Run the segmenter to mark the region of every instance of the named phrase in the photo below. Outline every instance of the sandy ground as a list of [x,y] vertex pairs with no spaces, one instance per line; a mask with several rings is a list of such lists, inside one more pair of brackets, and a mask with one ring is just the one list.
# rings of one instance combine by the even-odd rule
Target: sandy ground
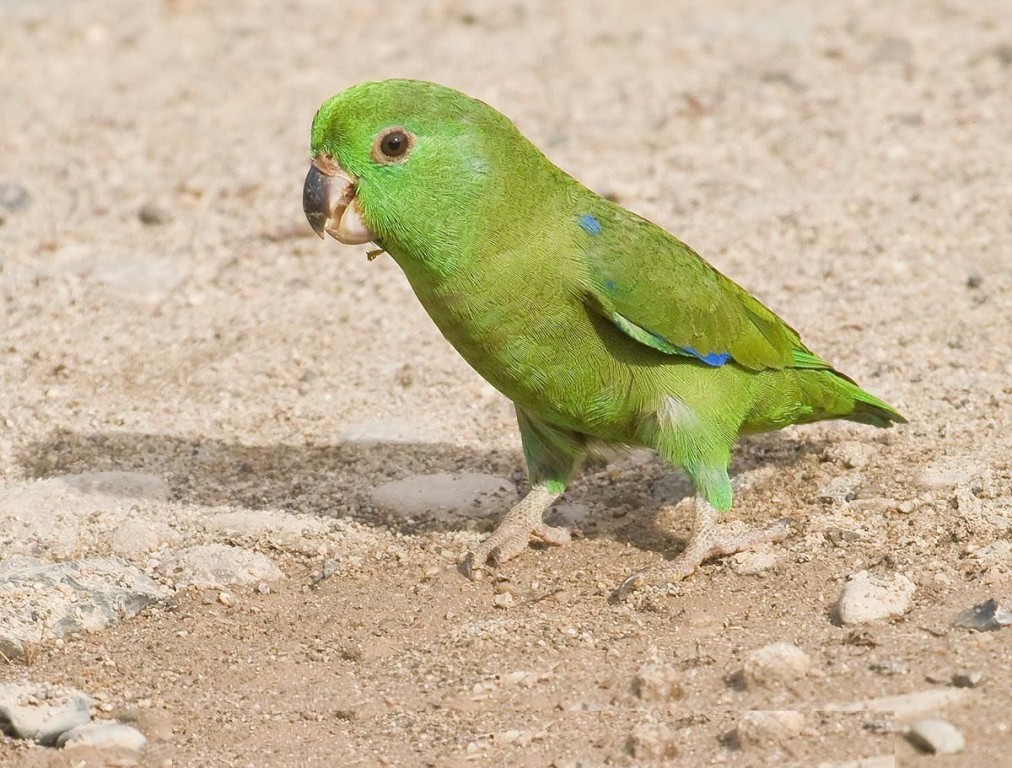
[[[8,485],[71,472],[132,468],[166,478],[176,504],[200,509],[279,510],[345,518],[362,526],[352,567],[317,583],[320,558],[275,552],[286,577],[266,595],[239,589],[228,606],[201,592],[180,592],[170,606],[0,668],[0,679],[53,681],[102,695],[107,712],[136,722],[150,739],[143,756],[69,754],[0,740],[0,765],[307,766],[362,765],[636,765],[628,739],[638,726],[661,724],[682,765],[808,765],[895,753],[903,766],[1007,765],[1012,738],[1012,629],[976,634],[950,626],[957,611],[987,598],[1012,599],[1008,546],[1012,511],[1012,8],[1006,0],[902,2],[396,2],[0,1],[0,179],[31,195],[0,210],[0,481]],[[911,425],[884,432],[849,424],[814,425],[744,442],[735,469],[771,468],[737,497],[735,516],[756,524],[787,514],[805,524],[769,570],[754,576],[718,562],[666,593],[616,605],[607,596],[628,572],[680,550],[689,524],[677,474],[649,455],[588,469],[566,497],[590,511],[587,536],[566,549],[532,550],[483,583],[467,583],[453,567],[477,531],[392,522],[369,503],[369,489],[390,479],[437,472],[476,471],[524,479],[510,405],[467,368],[427,319],[392,261],[313,237],[300,209],[310,119],[322,99],[357,81],[394,75],[439,80],[496,105],[568,172],[676,233],[801,330],[811,347],[908,415]],[[970,669],[987,675],[964,703],[942,713],[966,735],[963,754],[927,757],[863,717],[825,712],[825,704],[945,687],[943,679]],[[849,573],[905,574],[918,585],[911,611],[901,618],[857,628],[835,624],[831,610]],[[795,642],[813,658],[813,673],[784,690],[749,690],[737,676],[748,653],[772,641]],[[806,730],[769,751],[737,744],[734,726],[746,709],[801,709]],[[683,697],[652,703],[630,693],[639,669],[656,661],[678,674]],[[847,500],[821,501],[818,492],[834,480],[848,486]],[[880,661],[901,661],[907,672],[889,677],[872,669]],[[839,445],[870,445],[856,469]],[[352,440],[355,429],[390,440]],[[508,590],[512,607],[493,605]]]

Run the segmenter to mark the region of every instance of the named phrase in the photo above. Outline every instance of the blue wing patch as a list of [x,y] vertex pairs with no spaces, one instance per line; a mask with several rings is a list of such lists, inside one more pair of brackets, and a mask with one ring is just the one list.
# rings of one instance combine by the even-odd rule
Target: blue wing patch
[[581,228],[585,230],[588,234],[596,236],[601,234],[602,230],[600,222],[591,214],[583,214],[578,219],[578,223]]
[[719,367],[727,363],[730,358],[730,354],[726,352],[717,353],[715,352],[704,355],[700,353],[692,347],[683,347],[684,352],[698,359],[707,365],[713,367]]

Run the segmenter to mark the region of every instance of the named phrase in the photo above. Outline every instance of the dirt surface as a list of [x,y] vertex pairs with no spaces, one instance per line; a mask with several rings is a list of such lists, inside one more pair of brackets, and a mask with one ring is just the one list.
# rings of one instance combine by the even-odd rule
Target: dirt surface
[[[73,472],[132,469],[166,478],[176,508],[283,511],[344,518],[353,532],[334,553],[270,552],[287,576],[269,590],[180,591],[167,607],[0,666],[0,679],[65,683],[99,696],[103,713],[135,722],[150,740],[142,755],[66,752],[0,740],[2,766],[634,765],[678,752],[678,765],[814,765],[894,753],[902,766],[1008,765],[1012,721],[1012,629],[977,634],[951,626],[958,611],[990,597],[1012,600],[1012,299],[1012,14],[1007,0],[879,2],[405,3],[401,2],[0,1],[0,218],[0,479],[7,485]],[[524,482],[511,406],[470,370],[430,323],[392,261],[312,236],[300,208],[310,120],[321,101],[352,83],[394,75],[442,81],[497,106],[568,172],[674,232],[801,330],[809,345],[908,416],[911,424],[884,432],[849,424],[820,424],[744,441],[733,468],[753,478],[737,495],[734,517],[757,525],[787,514],[803,525],[758,575],[729,560],[709,565],[683,584],[618,604],[608,596],[630,571],[678,552],[687,534],[686,485],[656,457],[638,454],[587,469],[566,498],[587,511],[586,536],[565,549],[532,550],[479,584],[463,580],[454,565],[494,517],[466,526],[396,520],[371,504],[370,489],[391,479],[442,472],[480,472]],[[923,756],[874,717],[828,711],[826,705],[931,689],[947,689],[950,675],[977,670],[986,677],[961,703],[938,711],[966,736],[962,754]],[[918,588],[905,616],[860,627],[840,626],[832,611],[848,574],[906,574]],[[798,644],[813,660],[810,674],[779,689],[744,686],[739,672],[749,652],[778,640]],[[746,710],[801,710],[805,728],[773,746],[743,744],[735,731]],[[632,682],[652,663],[676,678],[682,693],[653,700]],[[342,568],[321,580],[323,564],[337,556]]]

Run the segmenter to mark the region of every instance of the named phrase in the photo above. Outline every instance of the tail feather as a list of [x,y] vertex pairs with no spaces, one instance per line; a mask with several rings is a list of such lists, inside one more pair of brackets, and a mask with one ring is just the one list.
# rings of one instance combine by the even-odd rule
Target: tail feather
[[854,403],[853,410],[841,418],[882,428],[888,427],[894,423],[904,424],[908,421],[891,406],[852,383],[848,381],[848,389]]

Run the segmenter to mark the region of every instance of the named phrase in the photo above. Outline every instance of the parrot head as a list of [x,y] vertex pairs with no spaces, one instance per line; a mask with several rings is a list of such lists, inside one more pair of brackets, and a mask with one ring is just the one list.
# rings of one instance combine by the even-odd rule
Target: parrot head
[[311,165],[303,189],[303,209],[312,228],[322,239],[325,233],[348,245],[373,241],[388,251],[390,245],[400,245],[402,251],[417,251],[412,245],[441,240],[459,242],[464,229],[480,220],[477,208],[490,189],[506,184],[498,160],[505,154],[515,156],[518,147],[529,146],[509,120],[489,106],[452,89],[432,83],[408,80],[390,80],[358,84],[325,101],[314,118],[311,136]]

